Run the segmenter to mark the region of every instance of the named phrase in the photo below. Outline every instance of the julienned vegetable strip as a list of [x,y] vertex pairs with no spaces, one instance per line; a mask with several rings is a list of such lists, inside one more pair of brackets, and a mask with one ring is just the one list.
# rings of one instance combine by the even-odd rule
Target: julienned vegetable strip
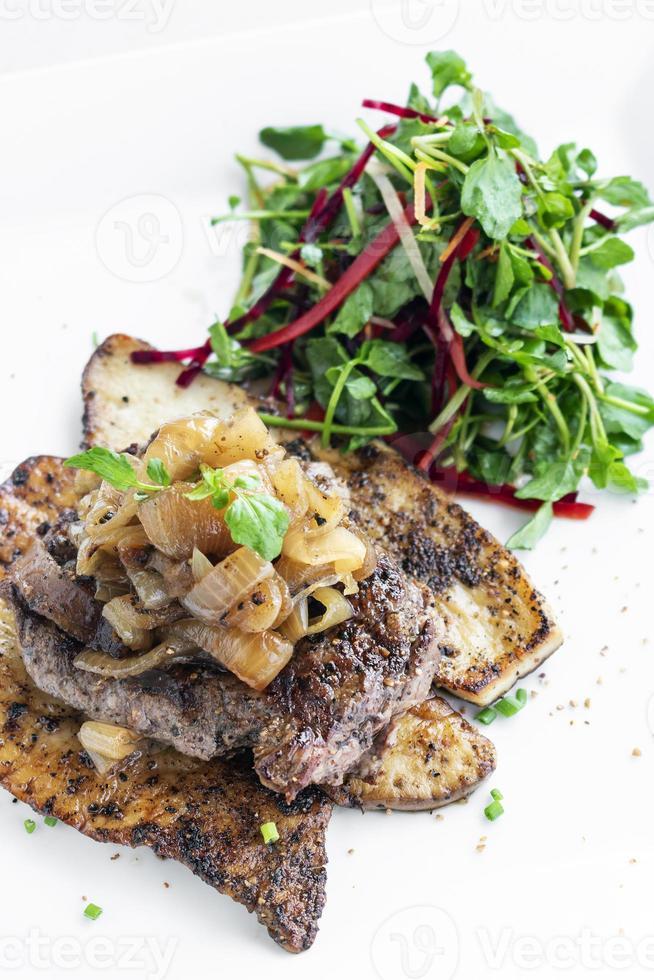
[[422,122],[442,125],[444,121],[440,119],[436,116],[421,112],[406,106],[401,106],[384,101],[369,99],[362,100],[362,107],[386,112],[404,119],[420,119]]
[[[375,269],[399,242],[399,233],[394,223],[390,222],[375,239],[366,246],[328,293],[324,296],[305,314],[282,329],[266,335],[248,343],[248,349],[254,353],[260,353],[277,347],[281,344],[294,340],[312,330],[334,312]],[[404,214],[409,224],[413,225],[416,221],[412,204],[405,209]]]
[[[540,500],[522,499],[515,496],[516,488],[508,484],[494,485],[484,483],[473,478],[466,471],[458,472],[454,467],[434,468],[429,473],[431,480],[452,492],[456,491],[474,496],[486,497],[516,508],[535,512],[541,504]],[[595,509],[594,505],[577,502],[576,493],[567,495],[553,504],[554,513],[560,517],[581,520],[589,518]]]

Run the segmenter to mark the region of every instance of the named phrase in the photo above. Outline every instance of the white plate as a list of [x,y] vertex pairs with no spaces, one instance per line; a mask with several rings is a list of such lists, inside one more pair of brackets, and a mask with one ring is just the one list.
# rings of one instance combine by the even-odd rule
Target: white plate
[[[484,820],[487,789],[442,815],[366,815],[338,810],[330,826],[328,902],[314,950],[295,959],[275,948],[252,917],[174,863],[163,865],[148,851],[121,851],[120,861],[108,860],[117,848],[93,843],[62,826],[25,835],[26,808],[0,797],[3,881],[0,903],[0,969],[23,979],[130,975],[123,956],[132,936],[137,977],[231,976],[237,971],[270,979],[301,977],[453,978],[607,975],[622,962],[622,976],[641,976],[654,962],[651,916],[654,678],[648,609],[651,604],[652,496],[634,503],[604,495],[590,523],[558,522],[525,564],[561,614],[568,638],[565,646],[527,686],[538,694],[519,717],[492,725],[501,760],[492,782],[504,792],[506,814],[493,825]],[[0,296],[2,333],[0,458],[4,469],[33,452],[72,452],[80,437],[79,377],[95,331],[100,338],[116,330],[134,333],[163,346],[198,343],[212,315],[227,312],[238,269],[238,236],[211,238],[206,221],[241,184],[232,152],[256,150],[256,130],[269,123],[314,122],[350,130],[362,96],[403,100],[410,79],[427,83],[420,59],[431,41],[462,50],[478,76],[546,147],[573,137],[595,149],[605,173],[630,173],[654,184],[650,133],[653,23],[645,4],[596,3],[600,19],[550,4],[429,5],[400,17],[376,0],[370,12],[246,35],[1,79]],[[654,351],[652,290],[654,238],[642,229],[631,236],[639,258],[625,273],[642,345],[635,381],[646,385]],[[522,515],[470,501],[470,509],[502,539],[517,525]],[[151,261],[134,218],[154,213],[162,237]],[[83,894],[106,910],[95,924],[82,920]],[[173,955],[165,973],[157,972],[147,942]],[[651,442],[638,471],[654,473]],[[134,234],[132,264],[126,263],[125,234]],[[70,936],[68,965],[55,940]],[[106,937],[104,959],[95,942]]]

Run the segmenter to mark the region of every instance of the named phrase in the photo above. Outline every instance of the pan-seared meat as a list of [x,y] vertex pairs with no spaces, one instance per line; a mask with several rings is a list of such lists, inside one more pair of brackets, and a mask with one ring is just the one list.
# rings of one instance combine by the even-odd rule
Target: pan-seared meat
[[426,698],[438,663],[436,627],[428,593],[412,584],[387,557],[382,556],[374,573],[351,599],[355,617],[336,628],[300,642],[289,664],[263,694],[258,694],[233,676],[202,664],[182,665],[119,680],[103,678],[72,666],[82,646],[43,618],[28,613],[16,588],[14,594],[22,650],[27,670],[41,689],[99,720],[111,721],[170,744],[186,754],[207,758],[245,747],[255,748],[256,769],[264,783],[292,798],[311,782],[339,782],[393,715]]
[[46,619],[32,613],[23,604],[15,590],[11,598],[16,618],[21,649],[27,671],[40,689],[93,718],[130,728],[145,736],[165,742],[186,755],[207,759],[253,744],[259,731],[270,718],[269,707],[265,699],[230,675],[203,664],[173,666],[165,671],[158,670],[119,680],[104,678],[72,666],[83,646]]
[[[12,579],[24,602],[30,610],[52,621],[68,634],[92,648],[103,651],[113,656],[129,655],[131,651],[124,645],[102,613],[102,603],[94,599],[88,585],[76,578],[73,570],[65,565],[60,565],[52,556],[44,541],[36,539],[23,555],[16,559],[12,567]],[[55,547],[59,546],[56,539],[50,543]]]
[[340,805],[372,809],[431,810],[471,794],[496,767],[496,752],[491,742],[441,698],[436,697],[395,718],[375,740],[373,746],[345,778],[341,787],[328,787],[329,796]]
[[[435,683],[465,699],[485,706],[512,687],[516,680],[533,670],[562,643],[562,634],[545,599],[535,589],[515,556],[479,525],[464,510],[410,466],[394,451],[377,442],[347,456],[331,451],[326,453],[313,441],[310,452],[330,462],[337,477],[347,485],[351,496],[352,517],[371,539],[382,545],[411,577],[425,584],[432,591],[446,630],[441,643],[442,656]],[[306,456],[307,446],[298,440],[289,447]]]
[[12,578],[24,601],[31,610],[57,624],[61,629],[82,642],[90,644],[96,633],[102,617],[102,604],[94,599],[88,588],[78,582],[68,569],[60,566],[50,555],[41,541],[35,541],[24,555],[17,559],[12,568]]
[[357,595],[350,597],[355,614],[351,620],[316,637],[308,637],[298,645],[290,662],[269,688],[269,695],[278,709],[272,722],[262,732],[255,747],[255,766],[263,782],[292,798],[296,788],[313,782],[337,784],[371,743],[376,733],[389,722],[393,715],[425,700],[438,663],[436,627],[428,591],[414,586],[386,556],[381,554],[375,572],[361,584]]
[[[84,716],[38,690],[25,673],[6,606],[0,601],[0,786],[41,813],[58,819],[96,840],[135,847],[143,845],[152,848],[160,857],[179,860],[212,887],[244,905],[267,928],[272,938],[288,951],[298,953],[312,945],[325,901],[326,870],[325,833],[333,806],[316,787],[305,791],[290,805],[262,786],[252,771],[250,758],[201,760],[182,755],[171,749],[152,755],[138,753],[127,758],[105,775],[98,774],[76,737]],[[259,826],[274,821],[280,838],[274,846],[264,844]]]

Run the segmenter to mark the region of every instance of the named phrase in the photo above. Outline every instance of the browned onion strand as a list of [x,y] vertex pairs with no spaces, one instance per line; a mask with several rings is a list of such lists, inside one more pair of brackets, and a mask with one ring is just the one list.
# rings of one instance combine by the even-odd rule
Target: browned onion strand
[[180,600],[189,612],[205,623],[218,624],[228,610],[246,597],[263,580],[273,575],[274,571],[272,564],[247,548],[241,547],[218,564],[206,575]]
[[[377,559],[374,547],[358,529],[349,525],[347,490],[336,480],[329,464],[302,464],[276,443],[253,408],[243,408],[224,421],[207,412],[163,424],[142,455],[129,459],[140,483],[152,483],[147,473],[148,462],[160,459],[171,477],[172,485],[137,496],[133,490],[122,493],[95,477],[78,480],[85,495],[80,504],[78,521],[69,534],[78,549],[77,573],[95,576],[97,597],[104,603],[103,616],[134,655],[116,660],[99,651],[85,650],[75,659],[75,666],[105,677],[125,678],[199,655],[210,656],[252,688],[262,691],[288,663],[297,641],[340,625],[354,614],[347,597],[357,592],[359,582],[373,573]],[[274,565],[247,547],[235,544],[225,520],[225,511],[214,507],[210,495],[201,500],[189,500],[188,493],[201,478],[202,466],[222,468],[228,487],[241,477],[255,477],[255,491],[275,496],[289,513],[289,527]],[[320,614],[310,618],[310,596],[324,608]],[[94,754],[101,761],[109,756],[91,742]]]

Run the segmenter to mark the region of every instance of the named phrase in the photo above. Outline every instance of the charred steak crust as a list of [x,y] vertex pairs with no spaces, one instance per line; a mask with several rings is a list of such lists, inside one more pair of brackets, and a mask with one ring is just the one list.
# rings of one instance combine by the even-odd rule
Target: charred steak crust
[[261,733],[255,747],[255,768],[265,784],[292,797],[296,789],[309,783],[338,783],[370,745],[375,734],[396,714],[426,698],[438,663],[437,625],[429,592],[412,584],[389,557],[380,553],[377,568],[360,586],[358,594],[350,598],[356,614],[345,625],[301,642],[287,667],[269,688],[270,695],[279,709],[273,721]]

